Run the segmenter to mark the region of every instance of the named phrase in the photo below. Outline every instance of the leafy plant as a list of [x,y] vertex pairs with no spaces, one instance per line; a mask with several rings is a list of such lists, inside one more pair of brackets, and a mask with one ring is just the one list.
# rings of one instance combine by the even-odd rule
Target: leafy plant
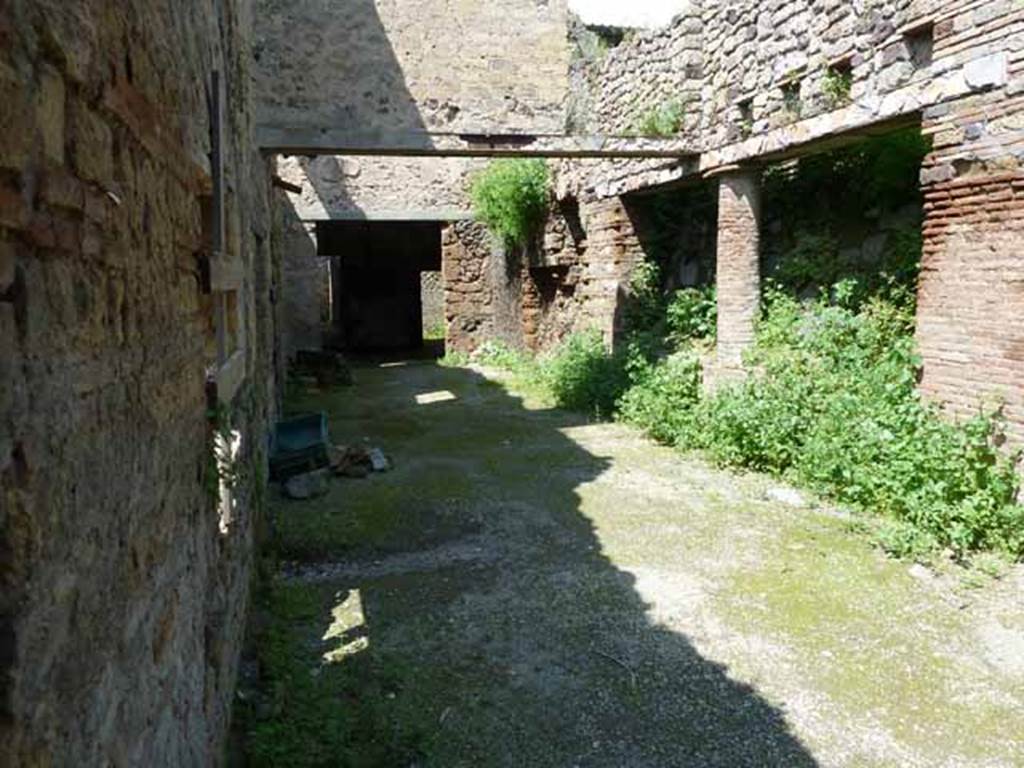
[[639,376],[633,376],[637,381],[623,393],[617,404],[619,418],[642,428],[657,441],[669,443],[679,434],[688,430],[693,407],[699,399],[701,367],[698,357],[690,351],[682,351],[652,365]]
[[484,171],[476,177],[471,186],[471,198],[475,217],[486,225],[494,235],[508,247],[525,246],[543,221],[548,208],[549,196],[549,173],[544,160],[536,158],[526,159],[522,158],[508,159],[493,160]]
[[487,340],[476,349],[471,356],[472,361],[485,365],[512,371],[519,371],[524,369],[537,367],[535,361],[528,355],[512,348],[500,341],[492,340]]
[[836,238],[826,230],[811,231],[800,229],[794,233],[791,246],[778,260],[771,273],[772,284],[793,295],[804,295],[830,287],[833,298],[847,305],[859,305],[871,297],[884,297],[908,309],[912,309],[916,298],[913,288],[919,269],[922,242],[919,230],[907,227],[885,233],[885,242],[880,254],[873,260],[861,259],[858,254],[852,258],[841,252]]
[[613,414],[618,399],[628,386],[629,380],[623,360],[610,354],[606,349],[602,336],[597,330],[572,335],[544,364],[545,377],[557,404],[568,409],[586,412],[601,418],[610,418]]
[[829,105],[833,108],[849,103],[853,80],[853,74],[850,68],[830,67],[825,72],[821,85],[821,89]]
[[714,286],[684,288],[674,292],[665,309],[669,340],[677,345],[692,340],[714,339],[716,333],[717,311],[716,292]]
[[446,350],[445,354],[438,362],[440,366],[456,368],[464,367],[470,363],[470,357],[467,353],[455,350]]
[[642,136],[668,138],[677,135],[682,128],[685,109],[683,102],[679,100],[673,100],[648,109],[638,117],[634,126],[636,133]]
[[855,145],[802,158],[797,163],[774,165],[766,171],[763,178],[765,215],[782,218],[794,230],[815,230],[835,220],[835,210],[860,211],[895,210],[904,205],[920,201],[919,172],[922,160],[930,148],[930,140],[914,128],[868,139]]
[[919,397],[915,389],[917,364],[911,333],[912,317],[906,309],[879,297],[866,300],[859,308],[843,301],[854,292],[849,285],[828,292],[808,308],[782,293],[772,295],[748,363],[759,373],[700,402],[675,439],[680,446],[705,448],[718,462],[786,474],[849,505],[875,512],[892,522],[881,533],[884,545],[901,554],[913,554],[942,545],[961,553],[994,548],[1024,557],[1024,508],[1013,503],[1018,486],[1014,465],[1017,457],[1004,457],[996,446],[1000,422],[991,414],[981,414],[965,424],[952,424]]
[[661,269],[655,261],[645,260],[635,266],[632,273],[627,300],[624,304],[624,318],[625,324],[631,333],[657,330],[664,317],[665,303],[661,288]]

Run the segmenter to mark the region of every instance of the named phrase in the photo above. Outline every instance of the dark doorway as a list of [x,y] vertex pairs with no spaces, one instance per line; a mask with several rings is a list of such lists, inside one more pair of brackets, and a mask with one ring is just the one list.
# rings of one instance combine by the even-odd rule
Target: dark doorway
[[331,282],[332,293],[331,346],[351,352],[371,352],[414,349],[423,346],[424,333],[421,273],[441,270],[441,239],[440,222],[375,221],[328,221],[317,223],[318,253],[332,257]]

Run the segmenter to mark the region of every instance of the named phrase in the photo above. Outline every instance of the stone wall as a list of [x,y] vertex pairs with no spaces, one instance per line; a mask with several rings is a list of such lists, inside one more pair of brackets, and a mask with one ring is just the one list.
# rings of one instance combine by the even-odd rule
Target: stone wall
[[[963,45],[947,44],[942,38],[959,37],[989,19],[1004,28],[1016,10],[1007,0],[988,2],[904,0],[867,0],[857,3],[774,0],[767,2],[695,3],[666,29],[631,35],[603,59],[577,59],[574,66],[590,66],[584,78],[574,72],[574,82],[589,82],[592,94],[582,102],[591,105],[589,115],[574,115],[574,122],[589,123],[596,132],[622,130],[624,114],[639,114],[645,109],[628,105],[637,94],[663,94],[666,81],[688,94],[700,82],[700,104],[686,111],[681,132],[701,154],[698,167],[687,161],[610,161],[582,168],[577,186],[605,197],[686,178],[695,172],[796,154],[841,135],[883,130],[885,125],[913,124],[921,110],[995,87],[1005,76],[1013,47],[1012,36],[1004,35],[986,43],[980,38],[965,40]],[[670,52],[685,41],[689,51],[699,37],[699,66],[692,62],[683,76]],[[602,107],[602,94],[627,94],[621,108]],[[837,72],[849,78],[849,93],[833,88]],[[644,62],[635,66],[620,66],[619,61]],[[699,35],[695,19],[699,11]]]
[[[571,186],[580,194],[607,198],[744,164],[771,162],[819,151],[841,140],[918,122],[935,143],[920,176],[925,197],[924,258],[919,290],[918,339],[924,362],[922,390],[961,416],[976,412],[983,400],[1004,402],[1012,433],[1019,441],[1024,423],[1020,273],[1020,210],[1024,93],[1024,8],[1007,0],[881,0],[853,3],[792,0],[702,4],[700,11],[700,119],[684,122],[682,130],[702,153],[696,168],[688,163],[619,161],[576,166]],[[621,115],[638,109],[617,95],[656,94],[666,81],[683,90],[695,68],[681,75],[678,64],[665,54],[687,38],[692,10],[663,31],[630,36],[582,78],[599,92],[581,101],[590,105],[590,115],[573,119],[610,132],[624,127]],[[847,95],[830,88],[837,73],[847,73],[851,83]],[[633,67],[620,66],[620,60],[642,62]]]
[[504,271],[486,228],[474,222],[453,222],[442,229],[442,275],[444,283],[444,306],[446,329],[446,349],[450,352],[470,353],[487,340],[495,338],[493,277],[496,268],[502,275]]
[[421,131],[483,132],[492,130],[559,133],[563,127],[568,65],[566,0],[494,0],[490,2],[460,3],[433,0],[258,0],[256,54],[261,123],[280,125],[328,126],[341,130],[398,132]]
[[640,126],[648,112],[678,105],[682,115],[680,134],[692,136],[701,123],[702,23],[699,3],[693,3],[669,25],[660,29],[623,31],[613,37],[608,31],[589,28],[574,19],[571,24],[571,80],[573,87],[569,101],[568,123],[576,133],[641,134]]
[[287,192],[285,200],[292,209],[296,218],[307,221],[362,218],[377,220],[397,219],[452,220],[470,217],[469,188],[473,175],[487,166],[487,159],[462,158],[360,156],[322,156],[314,158],[298,157],[281,157],[276,160],[277,174],[285,181],[300,188],[301,192]]
[[277,203],[274,212],[282,259],[283,279],[280,292],[281,318],[281,340],[282,356],[285,361],[293,360],[298,350],[322,348],[331,318],[330,284],[331,280],[330,258],[318,254],[314,222],[299,220],[284,192],[277,192],[275,196]]
[[567,201],[554,205],[545,229],[534,246],[509,253],[497,244],[482,225],[472,222],[459,222],[444,229],[443,271],[449,348],[469,353],[486,340],[497,340],[511,347],[538,352],[551,349],[573,331],[598,330],[611,345],[621,329],[632,271],[644,253],[626,207],[618,199],[580,201]]
[[[259,513],[264,442],[275,389],[275,310],[269,300],[277,273],[271,259],[266,168],[251,150],[248,67],[249,7],[241,0],[190,3],[132,0],[8,0],[0,9],[0,366],[0,734],[6,765],[118,765],[175,766],[216,764],[223,752],[252,571],[254,531]],[[248,469],[228,501],[218,504],[209,482],[208,378],[236,392],[229,410],[236,460]],[[226,237],[222,255],[213,257],[203,215],[212,211],[210,104],[213,67],[227,75],[224,143]],[[219,323],[231,365],[216,353]]]
[[420,278],[421,310],[422,326],[425,333],[432,333],[438,329],[443,329],[445,320],[444,313],[444,289],[441,270],[421,271]]

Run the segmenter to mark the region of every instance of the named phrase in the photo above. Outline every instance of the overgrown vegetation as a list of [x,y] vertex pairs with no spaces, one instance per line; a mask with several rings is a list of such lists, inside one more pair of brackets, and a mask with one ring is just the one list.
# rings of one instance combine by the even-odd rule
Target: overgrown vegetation
[[638,268],[626,317],[626,342],[610,353],[597,333],[572,335],[556,352],[534,362],[489,352],[492,363],[514,368],[544,382],[557,404],[602,418],[615,417],[640,426],[657,440],[688,450],[700,450],[719,464],[778,474],[849,506],[878,515],[878,538],[887,550],[901,556],[923,557],[945,547],[959,556],[988,549],[1024,559],[1024,507],[1015,502],[1020,481],[1014,467],[1020,456],[1001,451],[1001,422],[994,403],[966,422],[952,423],[916,393],[919,364],[913,344],[914,288],[922,244],[916,229],[888,231],[884,246],[874,260],[842,255],[829,206],[835,204],[862,211],[897,208],[915,200],[917,168],[926,147],[917,134],[902,133],[767,174],[767,200],[794,228],[781,239],[754,344],[746,359],[747,379],[702,395],[700,362],[715,335],[714,289],[685,289],[663,297],[656,264]]
[[680,100],[672,100],[647,109],[637,117],[634,126],[634,132],[641,136],[650,137],[670,138],[678,134],[682,128],[685,111],[685,104]]
[[524,247],[536,232],[543,221],[549,205],[549,175],[546,163],[540,158],[495,159],[473,182],[471,188],[471,198],[475,217],[486,225],[496,238],[507,247]]
[[852,70],[848,68],[830,67],[824,72],[821,88],[828,104],[833,109],[849,103],[853,80]]
[[753,373],[745,382],[721,389],[712,397],[700,400],[670,442],[690,448],[703,448],[720,463],[783,474],[849,505],[881,514],[888,521],[881,534],[884,545],[899,555],[919,555],[942,546],[961,554],[980,549],[999,549],[1018,557],[1024,554],[1024,509],[1012,503],[1018,486],[1012,458],[1001,456],[995,442],[999,421],[986,412],[960,426],[947,421],[917,395],[915,388],[918,362],[913,348],[911,312],[891,299],[872,297],[857,303],[858,289],[846,280],[807,306],[780,290],[769,294],[755,345],[747,362]]

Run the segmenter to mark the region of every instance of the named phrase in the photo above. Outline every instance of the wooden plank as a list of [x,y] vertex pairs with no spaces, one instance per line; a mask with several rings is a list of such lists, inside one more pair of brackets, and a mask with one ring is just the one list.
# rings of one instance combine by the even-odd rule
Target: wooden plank
[[511,156],[561,158],[688,158],[699,154],[682,139],[641,137],[504,134],[467,134],[412,132],[358,131],[303,126],[293,127],[263,125],[256,128],[257,142],[262,152],[295,155],[347,155],[481,157]]

